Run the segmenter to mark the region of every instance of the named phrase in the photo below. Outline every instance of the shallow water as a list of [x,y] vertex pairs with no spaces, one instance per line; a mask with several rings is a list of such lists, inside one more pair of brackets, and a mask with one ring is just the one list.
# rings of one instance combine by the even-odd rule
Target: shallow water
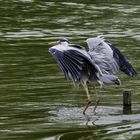
[[[95,115],[92,111],[94,104],[92,104],[87,111],[87,115],[83,116],[82,112],[87,98],[81,85],[78,89],[73,88],[73,84],[65,80],[63,74],[53,58],[48,52],[51,43],[57,41],[60,37],[65,36],[69,38],[71,42],[80,44],[86,47],[85,40],[88,37],[99,35],[103,35],[108,39],[123,52],[139,73],[140,65],[140,61],[139,57],[140,51],[139,45],[140,37],[140,29],[139,31],[140,20],[139,16],[140,10],[140,4],[137,0],[124,2],[121,1],[107,2],[103,0],[101,1],[65,2],[61,2],[57,1],[53,2],[47,2],[43,0],[14,0],[10,1],[1,1],[0,12],[0,80],[0,139],[7,139],[21,140],[28,139],[33,140],[37,139],[42,140],[77,140],[110,139],[117,140],[140,139],[140,97],[139,76],[135,78],[131,78],[120,72],[118,75],[122,82],[122,86],[104,86],[102,90],[97,87],[98,92],[101,97],[101,101],[96,113]],[[126,89],[132,89],[132,111],[130,112],[124,113],[122,106],[122,92]],[[90,90],[93,94],[93,103],[95,100],[94,90],[90,84]]]

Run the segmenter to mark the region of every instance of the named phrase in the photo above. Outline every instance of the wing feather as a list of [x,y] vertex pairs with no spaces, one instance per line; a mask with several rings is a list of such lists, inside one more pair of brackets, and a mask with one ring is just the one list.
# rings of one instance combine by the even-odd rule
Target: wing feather
[[57,62],[64,74],[65,78],[65,79],[69,80],[70,79],[68,75],[68,70],[66,64],[65,66],[63,62],[62,62],[61,58],[55,60],[57,61]]
[[123,57],[125,56],[119,51],[120,50],[116,48],[110,43],[108,44],[113,51],[113,54],[114,58],[118,64],[120,68],[121,71],[127,74],[127,75],[132,77],[137,75],[137,73],[133,67],[126,58],[127,57]]
[[96,38],[91,38],[87,39],[87,43],[89,48],[89,53],[92,58],[99,67],[104,74],[113,74],[120,70],[125,73],[129,76],[136,76],[137,74],[135,70],[129,62],[121,52],[116,48],[108,41],[103,38],[99,37],[94,37]]
[[[69,63],[68,62],[66,59],[61,59],[61,64],[62,62],[64,66],[65,64],[65,66],[68,71],[68,73],[67,73],[70,79],[72,79],[74,81],[78,80],[78,78],[76,72],[74,70],[73,66]],[[69,74],[70,74],[70,75],[69,76]]]
[[65,61],[68,66],[69,70],[73,73],[73,75],[75,78],[75,80],[78,80],[79,72],[79,68],[74,65],[72,61],[72,60],[65,56],[64,55],[63,61]]
[[[98,69],[97,68],[92,61],[88,53],[84,50],[81,49],[83,48],[72,48],[74,47],[66,48],[65,51],[63,47],[63,51],[59,50],[57,50],[57,47],[53,47],[49,49],[49,50],[55,58],[64,74],[66,79],[70,79],[75,82],[84,80],[86,79],[81,79],[86,77],[87,82],[90,76],[90,80],[91,79],[99,78],[97,76]],[[84,73],[84,77],[83,75]]]
[[79,60],[74,57],[70,54],[69,53],[65,53],[65,56],[72,64],[73,65],[79,70],[83,69],[82,68],[81,66],[83,63],[83,59]]

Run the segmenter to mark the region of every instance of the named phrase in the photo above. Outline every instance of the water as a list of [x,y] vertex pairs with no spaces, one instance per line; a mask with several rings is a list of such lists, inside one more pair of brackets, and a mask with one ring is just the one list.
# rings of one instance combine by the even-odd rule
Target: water
[[[50,43],[57,41],[59,37],[65,36],[69,38],[71,42],[77,43],[86,47],[85,38],[102,34],[107,38],[125,54],[139,73],[140,67],[139,53],[140,53],[139,43],[140,39],[140,29],[139,31],[140,20],[139,16],[140,10],[140,3],[138,0],[125,2],[117,1],[112,2],[101,1],[91,2],[93,1],[73,2],[47,2],[43,0],[13,0],[9,1],[1,1],[0,12],[0,139],[5,140],[13,139],[22,140],[26,139],[33,140],[77,140],[110,139],[117,140],[140,139],[140,98],[139,77],[135,78],[131,78],[122,73],[118,73],[118,75],[122,81],[122,85],[120,87],[116,86],[103,87],[103,89],[97,89],[101,97],[101,101],[100,105],[97,109],[97,113],[95,116],[92,112],[94,104],[92,104],[87,111],[87,115],[83,117],[82,112],[87,98],[81,85],[78,90],[73,88],[72,83],[65,81],[63,75],[55,61],[48,52],[48,48],[51,47]],[[122,91],[125,89],[131,89],[133,100],[132,112],[127,114],[123,113],[122,104]],[[90,86],[90,90],[94,93],[92,86]],[[92,94],[94,102],[96,96]]]

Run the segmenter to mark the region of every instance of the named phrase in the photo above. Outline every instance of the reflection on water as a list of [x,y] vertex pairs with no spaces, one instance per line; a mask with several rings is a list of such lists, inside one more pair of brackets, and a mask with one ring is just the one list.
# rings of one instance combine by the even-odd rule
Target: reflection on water
[[[126,55],[139,73],[139,44],[140,36],[139,27],[140,21],[139,14],[140,10],[139,1],[115,2],[104,1],[94,3],[90,1],[82,2],[78,3],[74,2],[48,2],[41,0],[36,1],[32,0],[15,0],[11,1],[2,1],[0,8],[0,72],[0,139],[21,139],[31,139],[54,140],[61,139],[73,140],[82,139],[86,140],[97,139],[139,139],[140,127],[140,113],[139,78],[130,78],[120,72],[118,75],[122,81],[122,86],[118,87],[111,86],[102,88],[102,90],[98,89],[99,94],[101,97],[101,104],[97,109],[97,114],[92,113],[93,106],[90,107],[87,112],[87,116],[83,116],[82,112],[84,104],[86,101],[86,96],[82,87],[78,90],[74,89],[71,83],[64,80],[64,77],[55,61],[48,52],[49,44],[58,40],[59,37],[65,36],[69,38],[72,42],[80,44],[86,47],[85,39],[90,36],[103,35],[106,37]],[[132,89],[133,99],[132,114],[123,114],[122,103],[122,91],[127,88]],[[91,86],[90,88],[91,92],[95,93]],[[95,96],[93,93],[93,101],[95,101]]]

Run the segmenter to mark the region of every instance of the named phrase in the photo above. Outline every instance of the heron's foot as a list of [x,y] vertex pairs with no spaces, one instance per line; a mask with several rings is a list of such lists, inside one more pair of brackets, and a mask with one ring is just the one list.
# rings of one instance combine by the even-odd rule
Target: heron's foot
[[96,113],[96,109],[100,101],[99,97],[97,97],[95,105],[93,111],[95,115]]
[[89,117],[86,113],[84,116],[87,122],[89,122],[91,120],[90,115]]
[[88,101],[86,105],[84,110],[83,111],[83,115],[85,115],[85,113],[91,103],[92,103],[91,99],[89,100]]
[[96,110],[92,112],[95,114],[93,115],[98,115],[98,111]]
[[93,112],[94,113],[96,113],[97,103],[94,107]]

